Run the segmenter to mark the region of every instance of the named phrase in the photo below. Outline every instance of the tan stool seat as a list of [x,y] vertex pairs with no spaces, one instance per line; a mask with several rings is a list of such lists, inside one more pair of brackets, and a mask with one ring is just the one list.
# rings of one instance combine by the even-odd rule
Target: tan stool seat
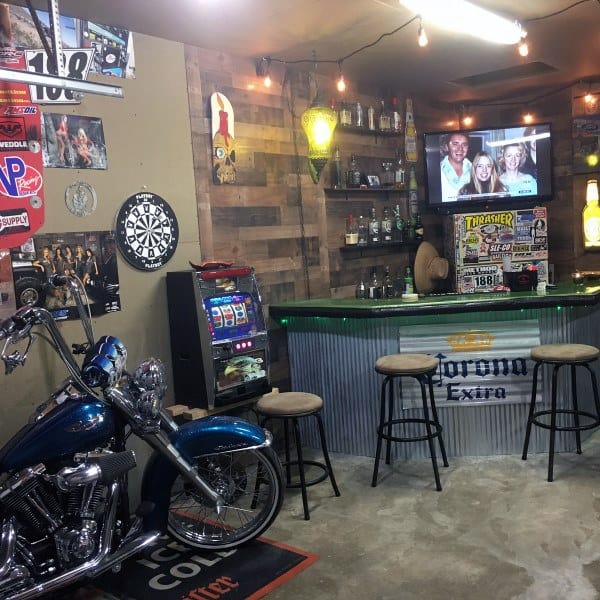
[[256,407],[258,411],[266,415],[274,416],[295,415],[310,413],[320,410],[323,406],[323,400],[315,394],[303,392],[284,392],[272,394],[264,395],[257,403]]
[[430,355],[405,353],[406,354],[395,354],[382,356],[375,362],[375,370],[379,373],[386,375],[410,375],[426,373],[435,369],[438,363],[436,359]]
[[600,350],[594,346],[582,344],[560,343],[548,344],[542,345],[532,348],[531,352],[531,356],[534,360],[550,362],[560,362],[564,363],[577,362],[585,362],[593,360],[600,356]]

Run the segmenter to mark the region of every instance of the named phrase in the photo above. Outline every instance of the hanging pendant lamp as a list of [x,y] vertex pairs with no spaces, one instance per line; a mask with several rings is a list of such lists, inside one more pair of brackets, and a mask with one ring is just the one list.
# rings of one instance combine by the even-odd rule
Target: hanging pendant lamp
[[308,151],[308,158],[310,175],[314,183],[318,183],[321,173],[331,154],[331,144],[332,138],[337,122],[337,115],[335,111],[325,105],[316,97],[309,108],[305,110],[301,117],[301,125],[307,137],[309,146]]

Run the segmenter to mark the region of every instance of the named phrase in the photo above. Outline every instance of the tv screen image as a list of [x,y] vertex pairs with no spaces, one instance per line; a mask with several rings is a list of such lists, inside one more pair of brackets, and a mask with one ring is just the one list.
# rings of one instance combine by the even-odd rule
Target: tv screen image
[[424,134],[424,142],[428,204],[440,212],[450,213],[488,207],[492,209],[502,206],[525,207],[552,198],[552,141],[550,124],[536,124],[524,126],[498,127],[474,130],[460,130]]

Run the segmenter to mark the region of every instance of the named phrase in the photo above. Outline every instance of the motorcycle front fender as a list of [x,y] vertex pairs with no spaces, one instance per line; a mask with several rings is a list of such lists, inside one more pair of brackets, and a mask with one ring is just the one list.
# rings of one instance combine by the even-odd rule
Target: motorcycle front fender
[[[170,441],[177,450],[187,461],[192,462],[194,457],[259,447],[264,446],[270,443],[267,433],[258,426],[243,420],[225,416],[212,416],[186,423],[177,430],[169,434]],[[158,451],[153,451],[144,471],[141,494],[142,501],[152,503],[152,510],[144,517],[146,528],[166,530],[171,487],[179,472],[168,458]]]

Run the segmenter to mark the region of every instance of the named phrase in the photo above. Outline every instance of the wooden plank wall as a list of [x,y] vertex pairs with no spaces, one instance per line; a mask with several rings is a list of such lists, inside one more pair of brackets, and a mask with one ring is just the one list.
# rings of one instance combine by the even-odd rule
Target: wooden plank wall
[[[229,259],[254,266],[267,310],[270,303],[310,297],[352,297],[357,280],[366,276],[374,265],[381,275],[384,265],[390,265],[394,271],[410,263],[414,256],[409,251],[376,253],[350,256],[341,252],[345,217],[349,213],[366,215],[374,205],[380,215],[384,204],[392,208],[398,200],[406,214],[406,195],[365,194],[350,196],[326,192],[331,183],[330,165],[326,166],[318,185],[311,181],[306,166],[307,143],[297,118],[293,118],[289,108],[291,103],[299,116],[306,107],[309,88],[305,73],[289,73],[290,84],[282,94],[283,71],[273,65],[273,85],[268,91],[256,75],[253,60],[233,57],[221,52],[186,46],[186,56],[200,241],[199,256],[189,258],[197,260]],[[571,106],[571,89],[528,106],[538,121],[550,121],[553,127],[555,199],[548,204],[550,253],[558,280],[567,280],[574,267],[589,269],[600,268],[596,255],[584,253],[581,247],[580,217],[584,202],[585,177],[572,175]],[[215,90],[225,94],[235,108],[237,184],[220,186],[212,184],[209,97]],[[351,153],[356,153],[365,171],[379,173],[382,161],[393,159],[397,147],[402,148],[402,139],[352,133],[337,129],[336,134],[345,170]],[[271,380],[283,390],[290,389],[285,332],[277,323],[269,321],[272,357]],[[443,130],[450,115],[432,100],[414,98],[417,132]],[[423,164],[420,160],[416,167],[425,238],[442,249],[442,219],[426,209]],[[490,108],[478,111],[476,125],[487,126],[512,124],[520,122],[520,111],[513,107],[509,109]],[[360,100],[363,106],[378,105],[378,94],[354,93],[350,90],[345,97],[350,101]],[[336,96],[332,89],[333,82],[319,77],[323,98]],[[406,96],[398,92],[401,104]]]

